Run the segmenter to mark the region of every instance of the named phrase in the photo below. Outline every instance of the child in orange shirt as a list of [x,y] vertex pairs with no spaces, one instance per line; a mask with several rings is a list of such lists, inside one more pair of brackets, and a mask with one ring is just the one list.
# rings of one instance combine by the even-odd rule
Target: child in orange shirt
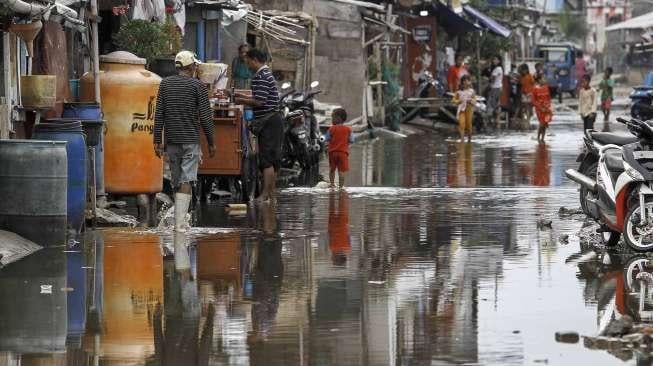
[[535,80],[536,84],[532,89],[532,102],[539,122],[538,137],[538,141],[544,141],[546,130],[552,118],[551,99],[549,91],[549,88],[543,75],[537,75]]
[[328,131],[324,139],[328,142],[328,149],[330,173],[330,187],[334,188],[335,171],[338,170],[340,188],[344,187],[346,173],[349,169],[349,145],[355,141],[351,127],[343,125],[347,118],[347,112],[342,108],[337,108],[332,113],[332,126]]

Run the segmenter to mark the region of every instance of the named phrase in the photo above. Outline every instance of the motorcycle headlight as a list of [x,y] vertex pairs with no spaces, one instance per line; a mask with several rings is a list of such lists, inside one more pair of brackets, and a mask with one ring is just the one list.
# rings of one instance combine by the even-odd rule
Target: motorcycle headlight
[[641,173],[624,161],[623,163],[625,170],[626,174],[636,181],[643,181],[645,180]]
[[569,70],[565,69],[561,69],[558,71],[558,75],[563,76],[567,76],[569,74]]

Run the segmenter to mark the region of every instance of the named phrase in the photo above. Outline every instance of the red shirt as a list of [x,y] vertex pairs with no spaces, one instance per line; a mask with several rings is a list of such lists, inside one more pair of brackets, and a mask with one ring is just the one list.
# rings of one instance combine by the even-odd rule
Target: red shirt
[[352,130],[349,126],[341,125],[334,125],[329,129],[328,133],[330,137],[329,141],[328,152],[341,152],[349,154],[349,149],[350,137],[352,134]]

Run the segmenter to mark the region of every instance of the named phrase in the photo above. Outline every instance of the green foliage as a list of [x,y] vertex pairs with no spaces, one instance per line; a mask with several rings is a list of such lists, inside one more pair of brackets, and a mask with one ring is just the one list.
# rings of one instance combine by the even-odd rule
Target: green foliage
[[586,36],[588,32],[587,25],[583,18],[579,16],[573,14],[566,9],[558,17],[561,32],[566,40],[579,41],[583,40]]
[[[383,94],[386,117],[385,123],[389,126],[391,130],[398,131],[399,127],[404,112],[400,105],[401,97],[400,67],[388,60],[382,60],[381,69],[381,80],[387,83],[383,86]],[[374,57],[370,56],[368,60],[368,71],[370,80],[377,80],[379,71],[376,65]]]
[[117,46],[123,50],[130,52],[140,57],[144,58],[149,62],[160,56],[173,54],[179,51],[181,47],[181,35],[170,20],[163,24],[138,19],[136,20],[129,20],[122,25],[119,31],[114,37],[114,41]]

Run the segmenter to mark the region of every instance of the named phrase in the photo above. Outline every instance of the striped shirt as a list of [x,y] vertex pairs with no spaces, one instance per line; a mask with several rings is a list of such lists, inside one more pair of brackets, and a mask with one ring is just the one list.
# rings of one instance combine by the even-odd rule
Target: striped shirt
[[200,144],[200,125],[203,130],[209,143],[213,145],[214,125],[212,119],[213,115],[210,105],[207,88],[197,79],[179,75],[175,75],[166,78],[160,83],[156,105],[154,129],[154,144],[160,144],[165,131],[165,144]]
[[273,111],[278,110],[279,106],[279,95],[275,80],[270,69],[267,65],[263,65],[252,79],[251,83],[252,95],[255,100],[263,103],[263,105],[259,107],[253,106],[254,118],[259,118]]

